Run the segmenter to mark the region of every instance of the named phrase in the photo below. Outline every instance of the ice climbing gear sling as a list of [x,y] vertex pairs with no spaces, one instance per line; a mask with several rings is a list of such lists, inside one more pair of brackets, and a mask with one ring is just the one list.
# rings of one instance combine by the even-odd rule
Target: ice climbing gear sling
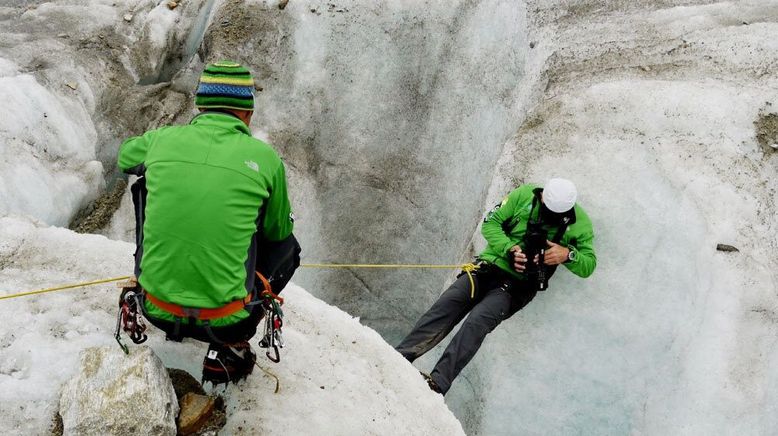
[[122,330],[128,334],[133,343],[140,344],[146,341],[148,337],[145,333],[146,327],[145,323],[140,315],[140,305],[142,305],[143,298],[136,283],[130,282],[127,287],[122,287],[122,292],[120,296],[119,307],[117,318],[115,334],[114,336],[117,342],[125,353],[129,355],[129,350],[121,340],[121,332]]
[[[280,362],[280,355],[279,348],[284,348],[284,343],[282,334],[283,318],[283,313],[281,306],[283,303],[283,298],[273,293],[269,283],[257,272],[258,277],[262,280],[265,285],[265,289],[261,294],[261,303],[266,315],[264,333],[262,338],[259,343],[259,347],[270,349],[266,352],[266,356],[272,361],[276,363]],[[271,355],[270,350],[275,354]]]

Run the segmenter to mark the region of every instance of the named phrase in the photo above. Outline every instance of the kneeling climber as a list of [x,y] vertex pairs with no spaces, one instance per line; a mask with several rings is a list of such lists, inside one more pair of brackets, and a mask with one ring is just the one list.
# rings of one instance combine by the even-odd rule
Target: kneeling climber
[[[126,173],[141,176],[132,188],[136,219],[135,273],[139,298],[137,304],[151,323],[166,332],[168,340],[179,341],[186,337],[210,343],[204,360],[203,379],[215,383],[240,380],[251,373],[256,358],[247,340],[254,336],[266,310],[278,307],[270,298],[284,288],[299,265],[300,247],[293,235],[293,216],[290,209],[284,165],[277,153],[270,145],[252,137],[249,126],[254,106],[254,83],[250,72],[237,62],[221,61],[206,66],[201,76],[194,104],[201,112],[187,125],[161,127],[125,141],[119,150],[118,165]],[[261,346],[270,346],[264,337]]]

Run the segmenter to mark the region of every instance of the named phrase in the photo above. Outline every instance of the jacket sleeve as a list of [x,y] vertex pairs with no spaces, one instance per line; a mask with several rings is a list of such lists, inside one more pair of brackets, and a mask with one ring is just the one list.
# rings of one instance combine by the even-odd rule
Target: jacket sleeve
[[507,256],[508,250],[518,243],[510,239],[503,228],[503,223],[513,217],[520,188],[511,192],[507,198],[497,207],[488,213],[482,225],[481,232],[489,245],[497,252]]
[[288,237],[293,232],[293,219],[287,191],[287,186],[284,166],[281,162],[273,177],[270,195],[267,201],[263,223],[262,233],[265,238],[272,241],[280,241]]
[[145,162],[148,150],[156,132],[150,131],[140,136],[132,137],[124,141],[119,150],[118,165],[123,172],[140,176],[144,174],[145,170]]
[[577,238],[574,243],[567,247],[576,254],[575,261],[563,263],[566,268],[576,275],[583,278],[589,277],[595,271],[597,260],[593,245],[594,235],[590,224],[587,231]]

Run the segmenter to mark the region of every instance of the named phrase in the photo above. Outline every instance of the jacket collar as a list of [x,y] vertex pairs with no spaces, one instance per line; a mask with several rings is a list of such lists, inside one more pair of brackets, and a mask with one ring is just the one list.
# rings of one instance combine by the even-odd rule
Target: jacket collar
[[247,135],[251,136],[251,130],[238,117],[231,113],[226,111],[210,110],[201,113],[195,116],[190,123],[193,125],[204,125],[218,127],[230,130],[236,130]]

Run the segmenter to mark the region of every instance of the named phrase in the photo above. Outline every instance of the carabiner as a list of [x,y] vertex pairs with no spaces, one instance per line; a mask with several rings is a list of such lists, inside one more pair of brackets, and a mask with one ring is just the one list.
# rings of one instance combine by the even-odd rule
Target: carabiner
[[266,356],[272,361],[276,363],[280,363],[280,355],[279,351],[278,346],[274,345],[272,345],[275,355],[275,359],[272,355],[271,357],[270,351],[266,352]]

